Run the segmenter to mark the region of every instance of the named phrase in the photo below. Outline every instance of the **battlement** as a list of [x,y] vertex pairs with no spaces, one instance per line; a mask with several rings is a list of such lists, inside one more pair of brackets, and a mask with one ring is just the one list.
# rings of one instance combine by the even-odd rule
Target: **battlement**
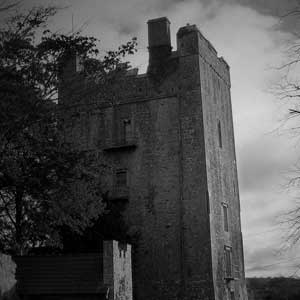
[[210,65],[219,76],[230,86],[230,82],[229,67],[223,57],[218,57],[218,52],[212,44],[202,33],[197,26],[188,24],[180,28],[177,33],[177,50],[172,52],[171,49],[172,49],[170,37],[170,21],[165,17],[148,20],[149,64],[148,71],[151,70],[156,69],[156,73],[160,73],[157,70],[163,69],[173,63],[176,59],[179,60],[179,64],[184,62],[180,61],[180,57],[192,55],[199,55],[206,63]]
[[[118,83],[117,92],[119,101],[123,102],[123,98],[131,99],[144,98],[150,98],[165,95],[176,94],[180,85],[183,89],[187,82],[178,83],[179,78],[182,77],[182,70],[188,68],[187,64],[195,64],[196,61],[191,62],[186,57],[198,56],[203,61],[210,66],[219,77],[230,87],[230,81],[229,66],[223,57],[218,57],[218,53],[212,44],[201,32],[196,25],[192,25],[188,24],[180,28],[177,33],[177,47],[176,51],[172,51],[170,27],[170,21],[165,17],[153,19],[148,21],[148,38],[149,60],[148,70],[146,74],[138,74],[138,68],[128,70],[124,78]],[[69,61],[64,62],[63,78],[72,80],[82,69],[83,65],[80,59],[75,55],[69,57]],[[153,81],[149,80],[150,76],[154,80],[156,85],[160,85],[160,89],[154,88]],[[64,87],[60,90],[61,98],[65,98],[62,93],[67,89]],[[63,80],[65,86],[69,87],[68,80]],[[75,102],[73,98],[72,103],[82,101],[78,98]]]

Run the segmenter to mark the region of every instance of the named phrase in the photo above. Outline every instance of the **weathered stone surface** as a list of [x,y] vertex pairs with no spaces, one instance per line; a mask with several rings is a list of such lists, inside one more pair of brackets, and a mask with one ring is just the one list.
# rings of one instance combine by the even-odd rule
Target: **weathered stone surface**
[[15,273],[16,265],[11,256],[3,254],[0,253],[0,299],[4,299],[5,296],[7,300],[8,299],[12,299],[12,295],[14,295],[14,291],[16,282],[15,277]]

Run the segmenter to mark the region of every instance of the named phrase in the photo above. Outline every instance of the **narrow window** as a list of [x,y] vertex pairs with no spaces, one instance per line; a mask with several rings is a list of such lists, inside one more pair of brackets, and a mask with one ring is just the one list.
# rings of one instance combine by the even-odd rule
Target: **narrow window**
[[126,143],[131,141],[132,135],[132,131],[131,120],[125,119],[124,121],[123,119],[122,130],[122,142]]
[[117,188],[118,187],[126,187],[127,185],[127,171],[125,170],[118,170],[116,173],[116,180],[115,180]]
[[223,219],[224,231],[227,232],[229,231],[228,213],[228,205],[226,203],[222,203],[223,209]]
[[222,132],[221,123],[219,119],[218,122],[218,133],[219,147],[222,148]]
[[233,182],[233,189],[234,197],[236,194],[236,185],[234,180]]
[[233,291],[231,291],[230,294],[230,298],[231,300],[235,300],[235,295]]
[[224,249],[225,268],[225,278],[233,278],[232,261],[232,251],[231,247],[227,246],[225,246]]

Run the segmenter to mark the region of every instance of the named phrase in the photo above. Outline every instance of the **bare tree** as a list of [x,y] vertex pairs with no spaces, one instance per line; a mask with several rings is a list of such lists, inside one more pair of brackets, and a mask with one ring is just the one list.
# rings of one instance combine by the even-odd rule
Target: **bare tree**
[[[285,60],[277,69],[281,74],[281,78],[273,87],[273,91],[280,100],[286,102],[288,106],[287,123],[288,129],[295,136],[298,138],[300,133],[300,127],[298,118],[300,117],[300,35],[297,31],[293,33],[293,39],[290,40],[285,50]],[[297,201],[292,209],[282,215],[283,223],[288,225],[288,233],[286,236],[286,240],[289,245],[294,245],[300,242],[300,201]],[[288,189],[293,190],[300,190],[300,166],[296,161],[294,170],[290,170],[288,182]],[[281,17],[284,22],[288,18],[294,18],[298,20],[300,16],[300,1],[297,1],[298,5],[296,8],[288,12]]]
[[16,1],[12,3],[10,3],[10,2],[6,0],[2,0],[1,2],[0,0],[0,13],[3,12],[5,12],[11,9],[16,7],[17,6],[22,2],[20,1]]

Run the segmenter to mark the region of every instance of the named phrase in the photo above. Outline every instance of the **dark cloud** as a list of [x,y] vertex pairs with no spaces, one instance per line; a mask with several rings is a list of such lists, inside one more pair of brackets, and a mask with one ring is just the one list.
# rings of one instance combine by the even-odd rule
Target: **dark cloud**
[[[140,22],[132,22],[132,20],[137,19],[141,20],[141,17],[152,16],[161,16],[166,14],[179,5],[194,5],[198,3],[205,9],[212,6],[214,9],[209,11],[208,18],[214,18],[220,6],[225,5],[234,5],[238,4],[247,7],[251,8],[262,14],[274,16],[281,16],[294,9],[299,4],[299,0],[162,0],[113,0],[108,1],[102,0],[95,1],[91,0],[82,1],[76,0],[64,0],[60,1],[56,0],[25,0],[23,3],[24,6],[29,7],[35,5],[44,5],[55,4],[61,6],[66,6],[75,10],[84,9],[88,13],[87,18],[99,16],[104,21],[111,23],[118,30],[120,34],[134,34],[140,30],[139,26]],[[295,30],[295,23],[300,29],[300,23],[299,18],[290,18],[283,19],[281,28],[292,31]]]
[[[248,6],[264,14],[269,14],[275,16],[281,16],[292,10],[296,8],[299,3],[299,1],[295,0],[236,0],[235,2],[243,5]],[[232,2],[234,1],[228,0]]]
[[[224,0],[232,3],[234,2],[254,9],[262,14],[269,15],[277,17],[281,17],[296,9],[299,5],[299,0]],[[299,30],[300,28],[299,16],[294,17],[290,16],[291,17],[286,17],[282,18],[280,22],[278,22],[278,27],[280,24],[280,28],[287,31],[294,31],[295,29]]]

